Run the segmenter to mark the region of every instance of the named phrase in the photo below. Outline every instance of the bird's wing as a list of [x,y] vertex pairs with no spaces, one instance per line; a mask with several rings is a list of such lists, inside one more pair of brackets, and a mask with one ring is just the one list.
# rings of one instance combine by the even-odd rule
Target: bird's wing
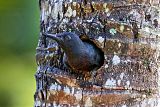
[[101,65],[101,61],[103,60],[103,56],[100,55],[102,55],[100,49],[99,48],[94,45],[96,44],[93,44],[85,42],[85,44],[87,48],[87,50],[89,54],[90,60],[92,64],[94,67],[92,67],[96,69],[99,68]]

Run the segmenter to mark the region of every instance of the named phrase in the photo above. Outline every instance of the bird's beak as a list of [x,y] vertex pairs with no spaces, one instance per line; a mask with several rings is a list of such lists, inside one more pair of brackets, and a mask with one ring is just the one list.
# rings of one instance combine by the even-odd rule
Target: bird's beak
[[52,34],[46,33],[42,33],[42,35],[43,35],[54,40],[59,44],[61,45],[63,42],[61,35],[57,34]]

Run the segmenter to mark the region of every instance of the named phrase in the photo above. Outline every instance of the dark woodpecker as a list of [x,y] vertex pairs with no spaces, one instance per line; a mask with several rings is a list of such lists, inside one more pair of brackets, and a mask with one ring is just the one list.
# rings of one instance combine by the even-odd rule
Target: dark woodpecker
[[86,71],[94,71],[98,69],[103,65],[104,61],[104,54],[102,50],[96,46],[93,42],[88,40],[89,41],[84,41],[79,38],[79,36],[74,33],[70,32],[65,32],[56,34],[43,33],[43,35],[56,41],[60,46],[63,50],[65,54],[64,53],[63,62],[67,67],[69,67],[73,70],[85,72]]

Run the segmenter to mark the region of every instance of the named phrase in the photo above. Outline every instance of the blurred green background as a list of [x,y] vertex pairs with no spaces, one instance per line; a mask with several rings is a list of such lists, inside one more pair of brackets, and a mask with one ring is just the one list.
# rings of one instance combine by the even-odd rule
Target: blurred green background
[[34,100],[33,97],[36,88],[36,84],[34,79],[34,75],[36,71],[35,53],[35,49],[37,45],[39,30],[39,13],[38,0],[0,0],[0,107],[33,107]]

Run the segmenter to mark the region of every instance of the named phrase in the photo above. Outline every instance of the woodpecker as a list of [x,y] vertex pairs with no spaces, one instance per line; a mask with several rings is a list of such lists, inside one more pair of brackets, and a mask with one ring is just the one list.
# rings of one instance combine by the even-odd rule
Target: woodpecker
[[65,53],[63,57],[63,61],[64,65],[73,70],[80,71],[84,72],[87,71],[89,72],[94,70],[94,71],[98,69],[103,65],[104,61],[104,54],[102,50],[96,46],[93,42],[89,41],[84,41],[80,39],[80,36],[72,32],[65,32],[56,34],[47,33],[43,33],[43,35],[56,41],[61,48],[63,49],[64,53]]

